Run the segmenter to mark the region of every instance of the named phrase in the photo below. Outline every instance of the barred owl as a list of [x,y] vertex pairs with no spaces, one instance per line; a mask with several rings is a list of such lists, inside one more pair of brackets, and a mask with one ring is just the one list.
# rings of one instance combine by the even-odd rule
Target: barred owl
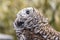
[[17,38],[19,40],[60,40],[60,33],[58,32],[54,29],[52,29],[54,28],[50,26],[52,25],[49,25],[48,19],[42,15],[41,14],[37,9],[30,7],[26,8],[25,8],[21,10],[17,13],[17,16],[13,24],[14,24],[14,28],[16,32]]

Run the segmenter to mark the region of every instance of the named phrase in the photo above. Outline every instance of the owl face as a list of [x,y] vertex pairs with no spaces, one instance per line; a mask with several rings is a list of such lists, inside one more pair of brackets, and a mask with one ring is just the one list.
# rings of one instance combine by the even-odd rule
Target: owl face
[[29,29],[33,27],[34,27],[35,23],[36,25],[37,20],[36,15],[37,15],[35,9],[31,7],[27,8],[25,8],[21,10],[17,13],[17,18],[15,19],[14,26],[15,30],[21,30],[26,28],[30,28]]

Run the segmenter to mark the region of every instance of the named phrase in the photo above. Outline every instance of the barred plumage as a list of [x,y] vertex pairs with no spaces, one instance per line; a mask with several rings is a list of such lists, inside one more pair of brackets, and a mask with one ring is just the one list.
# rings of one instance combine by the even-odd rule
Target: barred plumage
[[18,12],[17,17],[14,23],[14,28],[16,31],[16,33],[18,40],[60,40],[60,33],[55,30],[50,26],[52,25],[49,25],[48,20],[47,18],[46,18],[42,15],[41,14],[37,9],[30,7],[26,8],[25,8]]

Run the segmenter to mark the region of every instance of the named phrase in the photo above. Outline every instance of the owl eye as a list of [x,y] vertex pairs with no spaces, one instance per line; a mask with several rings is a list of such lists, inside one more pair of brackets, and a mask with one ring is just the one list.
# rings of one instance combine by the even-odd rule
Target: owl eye
[[30,13],[28,9],[26,12],[26,14],[29,14]]

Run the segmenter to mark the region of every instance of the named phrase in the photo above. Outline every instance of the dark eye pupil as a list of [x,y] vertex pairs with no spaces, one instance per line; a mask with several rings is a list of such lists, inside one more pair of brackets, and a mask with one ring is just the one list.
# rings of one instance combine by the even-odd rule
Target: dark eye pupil
[[26,12],[28,15],[30,13],[28,9]]

